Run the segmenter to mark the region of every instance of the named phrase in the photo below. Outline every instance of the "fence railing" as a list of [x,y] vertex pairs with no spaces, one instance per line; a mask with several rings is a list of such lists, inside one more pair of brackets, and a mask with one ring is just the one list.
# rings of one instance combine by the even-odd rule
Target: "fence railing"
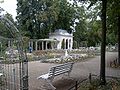
[[87,80],[87,78],[84,79],[80,81],[75,81],[75,84],[71,87],[67,90],[78,90],[78,88],[79,88],[81,83]]
[[[100,76],[93,74],[90,73],[88,78],[82,79],[84,80],[79,80],[78,82],[78,80],[74,82],[76,83],[67,90],[80,90],[81,84],[82,83],[87,80],[89,80],[90,84],[92,80],[92,77],[96,77],[100,78]],[[106,78],[110,78],[118,80],[120,80],[120,77],[108,76],[106,76]]]

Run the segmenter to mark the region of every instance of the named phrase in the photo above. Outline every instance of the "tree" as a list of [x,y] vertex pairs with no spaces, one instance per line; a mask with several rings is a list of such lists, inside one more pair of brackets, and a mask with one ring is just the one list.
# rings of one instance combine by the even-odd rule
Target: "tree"
[[106,30],[107,32],[106,23],[106,10],[107,0],[102,0],[102,12],[101,10],[102,14],[101,16],[102,24],[102,39],[101,52],[101,62],[100,66],[101,64],[100,69],[100,76],[101,84],[104,85],[106,84],[105,71],[105,51],[106,47],[105,49],[106,45]]
[[72,32],[72,28],[71,30],[70,26],[74,26],[75,19],[77,18],[76,14],[77,8],[74,4],[70,4],[67,0],[59,0],[59,5],[58,3],[59,11],[58,18],[53,24],[53,30],[58,29],[64,29],[71,33]]
[[79,46],[84,44],[86,41],[87,46],[94,46],[99,43],[101,42],[101,27],[102,29],[101,24],[101,23],[100,19],[96,19],[99,17],[100,17],[101,3],[100,1],[99,1],[95,3],[94,4],[94,5],[88,8],[88,5],[91,5],[90,2],[86,1],[83,2],[85,3],[81,3],[76,1],[75,3],[79,4],[77,11],[77,15],[79,22],[77,22],[74,34],[74,40],[76,40],[78,42]]
[[[11,31],[7,30],[11,28],[5,27],[4,23],[0,22],[0,32],[1,36],[3,36],[7,38],[14,38],[12,37],[11,36],[10,32]],[[7,13],[4,15],[7,19],[9,19],[12,23],[16,23],[15,22],[13,19],[11,14]],[[2,9],[1,7],[1,11],[5,11]]]
[[101,35],[101,28],[102,30],[101,25],[101,21],[100,20],[96,20],[94,21],[90,21],[88,24],[87,37],[88,42],[88,46],[94,46],[99,43],[101,42],[101,38],[103,37],[101,37],[102,33]]
[[113,1],[109,0],[108,3],[108,7],[110,8],[106,9],[109,11],[107,12],[108,18],[108,27],[109,31],[113,33],[113,35],[114,33],[116,38],[114,39],[115,43],[118,41],[118,63],[120,66],[120,8],[119,10],[120,6],[120,0],[115,0]]
[[22,31],[24,31],[25,35],[30,37],[31,38],[46,38],[48,37],[48,33],[54,31],[56,29],[60,29],[58,28],[69,30],[67,31],[71,32],[70,26],[73,26],[75,18],[75,5],[70,4],[67,0],[16,0],[18,1],[17,8],[17,14],[18,14],[17,18],[19,26]]
[[118,12],[119,8],[118,11],[116,7],[118,3],[116,3],[116,1],[118,2],[120,0],[114,0],[115,1],[108,0],[108,2],[107,7],[108,5],[107,12],[107,30],[108,28],[107,33],[107,38],[108,36],[107,41],[107,42],[113,44],[113,46],[116,42],[117,44],[117,21],[116,23],[117,19],[117,10]]
[[[100,71],[100,80],[102,85],[105,85],[106,84],[105,71],[105,55],[106,41],[106,30],[107,32],[106,23],[106,10],[107,0],[102,0],[102,8],[101,13],[102,13],[101,17],[102,23],[102,39],[101,43],[102,41],[101,48],[101,58]],[[96,0],[90,0],[91,2],[91,4],[87,7],[90,7],[98,1]],[[86,1],[86,0],[82,0],[84,1]],[[81,0],[79,0],[81,1],[83,1]]]
[[[75,32],[73,33],[74,35],[74,40],[77,42],[78,46],[78,47],[82,45],[83,45],[84,41],[88,40],[87,39],[87,23],[86,19],[85,8],[82,6],[78,6],[77,9],[77,20],[76,18],[77,22],[75,22],[76,26],[75,27]],[[76,43],[72,43],[74,44]],[[77,45],[75,45],[75,46],[76,46]]]
[[118,35],[117,33],[118,37],[118,64],[120,67],[120,16],[116,17],[118,18],[117,22],[118,28]]
[[20,29],[24,31],[25,35],[30,37],[31,38],[43,38],[47,37],[46,33],[47,34],[49,33],[48,28],[49,26],[49,30],[51,26],[53,21],[55,21],[57,19],[57,15],[59,10],[58,9],[57,2],[58,4],[57,0],[16,0],[18,1],[17,6],[17,18],[19,26]]
[[5,0],[0,0],[0,3],[3,3],[4,1]]

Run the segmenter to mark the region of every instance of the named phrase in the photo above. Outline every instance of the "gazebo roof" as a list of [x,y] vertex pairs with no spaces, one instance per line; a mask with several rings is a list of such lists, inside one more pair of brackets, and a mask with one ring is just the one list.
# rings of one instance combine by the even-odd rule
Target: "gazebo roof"
[[67,36],[71,36],[73,35],[69,33],[65,30],[61,29],[56,29],[54,33],[50,33],[50,35],[60,35]]
[[45,41],[56,42],[60,42],[58,40],[52,39],[39,39],[36,41]]

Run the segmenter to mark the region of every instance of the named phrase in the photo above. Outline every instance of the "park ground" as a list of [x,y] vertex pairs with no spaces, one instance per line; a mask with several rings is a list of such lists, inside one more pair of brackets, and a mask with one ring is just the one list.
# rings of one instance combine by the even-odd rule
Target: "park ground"
[[[94,75],[99,75],[100,69],[100,56],[96,56],[93,58],[87,58],[89,59],[82,62],[76,62],[73,66],[73,68],[69,78],[65,76],[60,75],[60,76],[55,77],[54,81],[53,79],[53,84],[56,88],[56,90],[66,90],[72,86],[75,82],[77,80],[81,80],[87,78],[88,78],[89,73],[96,74]],[[39,61],[31,61],[33,62],[29,62],[29,90],[52,90],[48,83],[47,83],[43,80],[38,80],[37,77],[48,72],[49,68],[58,64],[53,63],[42,63]],[[110,76],[119,77],[120,75],[120,71],[119,69],[111,68],[109,66],[109,62],[116,59],[117,57],[117,52],[107,52],[106,55],[106,76]]]

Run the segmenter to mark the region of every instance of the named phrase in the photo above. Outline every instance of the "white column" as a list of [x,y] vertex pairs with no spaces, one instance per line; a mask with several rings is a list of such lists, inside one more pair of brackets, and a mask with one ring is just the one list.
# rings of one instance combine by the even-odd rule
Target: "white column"
[[35,43],[35,49],[37,52],[37,40]]
[[73,39],[71,39],[70,46],[71,50],[73,46]]
[[31,41],[31,46],[33,50],[33,41]]
[[64,39],[64,49],[66,49],[66,39]]
[[11,41],[9,39],[8,43],[8,47],[12,46],[10,44]]
[[40,50],[40,40],[38,43],[38,50]]
[[46,40],[46,48],[45,48],[47,51],[47,44],[48,42]]
[[44,50],[44,42],[42,40],[42,50]]
[[54,45],[52,41],[51,43],[51,48],[53,51],[53,45]]
[[68,49],[70,49],[69,44],[69,38],[68,41]]
[[29,48],[31,44],[31,41],[29,41]]

